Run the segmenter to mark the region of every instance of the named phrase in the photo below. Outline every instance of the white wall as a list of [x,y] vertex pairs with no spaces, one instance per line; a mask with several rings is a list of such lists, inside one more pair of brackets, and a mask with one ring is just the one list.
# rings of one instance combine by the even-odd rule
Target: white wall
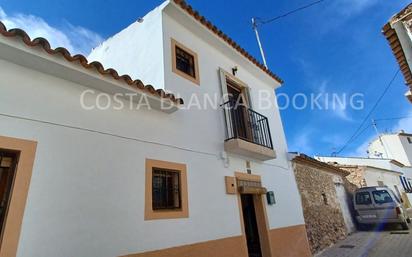
[[396,160],[407,166],[412,166],[412,145],[407,141],[408,136],[405,136],[397,134],[385,134],[381,136],[382,143],[378,138],[372,141],[368,147],[369,157],[375,158],[379,158],[378,153],[382,154],[382,158],[387,158]]
[[115,68],[119,73],[119,75],[128,74],[134,79],[138,79],[142,80],[144,84],[150,84],[157,88],[164,88],[163,66],[162,21],[162,10],[166,2],[143,17],[143,22],[140,23],[137,21],[107,40],[93,50],[88,57],[88,61],[98,61],[102,63],[105,68]]
[[399,138],[401,142],[403,150],[404,150],[405,154],[404,162],[405,160],[405,165],[410,166],[412,166],[412,143],[411,144],[408,140],[409,137],[411,141],[412,142],[412,135],[400,135]]
[[395,184],[399,190],[403,192],[403,187],[401,183],[399,178],[400,174],[371,167],[367,167],[366,166],[364,175],[365,181],[367,186],[378,186],[378,181],[382,181],[384,184],[390,188],[396,193]]
[[[181,110],[169,115],[153,110],[83,110],[80,104],[80,95],[86,88],[81,85],[70,82],[4,61],[0,61],[0,135],[38,141],[38,146],[18,251],[19,257],[116,256],[239,235],[241,231],[237,196],[225,194],[224,176],[233,176],[235,171],[246,171],[245,159],[231,155],[227,161],[221,159],[225,134],[222,110]],[[267,207],[270,228],[290,226],[304,223],[299,196],[293,173],[286,158],[287,148],[278,109],[257,110],[269,117],[274,145],[278,156],[276,160],[265,162],[252,161],[252,172],[261,175],[265,188],[274,191],[277,203]],[[189,219],[144,221],[144,186],[145,158],[185,163],[188,167]],[[226,57],[210,48],[193,36],[191,47],[198,51],[201,64],[201,86],[196,86],[175,76],[168,76],[165,80],[170,87],[186,97],[191,93],[219,92],[217,70],[219,66],[229,69],[233,63]],[[261,89],[271,91],[271,100],[275,101],[274,93],[271,86],[265,84],[240,66],[239,78],[252,86],[252,102],[257,101],[256,91]],[[178,32],[172,34],[185,43],[189,41]],[[86,102],[91,103],[96,102],[95,95],[87,95]],[[114,50],[106,58],[117,56]],[[164,36],[170,36],[172,31],[168,29]],[[115,43],[108,49],[116,49]],[[123,69],[119,61],[117,69]],[[164,79],[157,77],[159,84]],[[142,76],[150,74],[148,69]],[[128,44],[128,48],[136,47]]]
[[[385,181],[387,185],[391,187],[394,191],[394,186],[392,185],[397,185],[399,190],[403,193],[405,191],[400,181],[399,175],[402,175],[408,179],[412,179],[412,168],[407,166],[403,167],[400,167],[390,162],[392,160],[388,159],[364,158],[335,157],[321,157],[319,156],[315,158],[323,162],[335,162],[344,165],[350,165],[369,166],[365,168],[370,172],[366,172],[365,179],[368,186],[376,186],[378,180]],[[412,203],[412,194],[408,193],[407,195]]]
[[[233,66],[238,66],[236,77],[250,86],[252,109],[268,117],[274,146],[277,154],[277,159],[262,163],[252,161],[252,172],[262,175],[264,184],[269,190],[273,190],[277,199],[277,205],[267,207],[270,229],[290,225],[304,223],[299,194],[292,169],[289,165],[287,157],[287,146],[279,111],[275,106],[276,102],[274,88],[279,86],[275,80],[271,80],[272,85],[255,76],[250,70],[249,66],[245,65],[231,57],[231,48],[225,52],[220,51],[221,42],[210,40],[216,37],[200,25],[191,22],[191,17],[187,17],[171,6],[167,6],[163,16],[164,31],[165,83],[166,89],[179,94],[186,100],[186,106],[190,105],[190,99],[193,95],[202,96],[206,94],[221,96],[221,86],[219,74],[219,67],[230,73]],[[183,126],[191,126],[192,122],[196,121],[200,134],[204,135],[208,133],[220,136],[210,137],[208,144],[214,146],[215,151],[222,151],[225,134],[224,114],[222,108],[210,109],[204,110],[192,110],[186,113],[187,117]],[[171,37],[197,53],[199,62],[200,86],[172,72],[171,47]],[[266,92],[269,97],[270,108],[259,108],[259,94],[262,90]],[[199,143],[200,138],[193,138],[193,142]],[[245,160],[240,159],[240,165],[244,165]],[[233,156],[233,160],[239,158]],[[264,73],[261,70],[262,78]]]
[[[233,170],[244,170],[240,163],[235,161],[227,169],[214,151],[209,154],[201,154],[193,151],[208,151],[201,145],[194,147],[190,142],[190,136],[178,139],[172,132],[181,129],[179,118],[154,111],[113,111],[87,111],[80,109],[79,96],[85,88],[74,84],[1,61],[0,66],[0,73],[3,79],[0,88],[0,107],[1,113],[106,132],[127,137],[159,142],[191,150],[184,150],[94,133],[19,119],[0,116],[0,135],[28,139],[39,141],[28,200],[24,218],[18,256],[37,256],[41,257],[54,256],[118,256],[124,254],[231,236],[240,235],[240,226],[238,204],[236,198],[225,194],[224,175],[233,175]],[[190,208],[190,219],[143,221],[144,203],[144,158],[150,158],[184,163],[188,164],[188,184]],[[209,222],[213,218],[213,227]],[[203,139],[206,146],[207,137]],[[213,190],[206,190],[212,186]]]
[[343,184],[342,179],[340,176],[334,175],[335,188],[337,196],[343,216],[348,234],[350,234],[356,231],[356,228],[352,213],[351,214],[351,209],[353,205],[352,201],[349,196]]

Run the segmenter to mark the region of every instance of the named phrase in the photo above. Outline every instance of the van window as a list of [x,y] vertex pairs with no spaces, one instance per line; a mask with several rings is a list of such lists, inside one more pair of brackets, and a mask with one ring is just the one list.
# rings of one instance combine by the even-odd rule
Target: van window
[[360,193],[356,193],[356,204],[361,205],[367,205],[372,203],[371,201],[371,197],[369,193],[370,192],[358,192]]
[[379,191],[374,191],[372,192],[375,203],[379,204],[390,203],[394,201],[388,192],[389,191],[384,190],[377,190]]

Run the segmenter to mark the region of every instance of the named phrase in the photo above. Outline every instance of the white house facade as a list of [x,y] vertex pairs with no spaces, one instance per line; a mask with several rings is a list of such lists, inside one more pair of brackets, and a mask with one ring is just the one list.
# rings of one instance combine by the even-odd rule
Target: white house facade
[[374,158],[340,157],[325,157],[317,156],[315,158],[323,162],[334,164],[343,169],[350,171],[351,175],[347,175],[347,179],[359,187],[374,186],[387,186],[404,199],[412,203],[412,195],[411,197],[412,187],[411,180],[412,180],[410,167],[404,166],[403,164],[391,159]]
[[[281,256],[310,256],[300,199],[292,168],[287,158],[287,147],[279,111],[276,106],[275,90],[283,82],[183,1],[167,1],[140,20],[106,41],[91,53],[89,62],[84,56],[70,54],[64,48],[52,49],[44,39],[30,39],[22,30],[8,30],[0,23],[0,170],[0,195],[2,199],[0,257],[43,257],[194,256],[198,257]],[[204,107],[206,95],[220,100]]]
[[397,160],[406,166],[412,166],[412,134],[406,133],[402,131],[398,133],[385,134],[381,134],[379,138],[377,138],[370,143],[368,147],[368,151],[369,157],[374,158],[384,158]]

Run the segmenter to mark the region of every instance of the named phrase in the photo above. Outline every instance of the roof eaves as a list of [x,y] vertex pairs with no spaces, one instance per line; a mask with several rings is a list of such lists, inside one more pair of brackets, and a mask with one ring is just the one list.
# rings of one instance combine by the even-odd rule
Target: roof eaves
[[317,167],[323,168],[327,169],[327,170],[338,174],[344,176],[346,176],[350,174],[350,172],[342,169],[337,166],[333,165],[317,160],[306,155],[301,153],[301,154],[296,155],[293,159],[293,161],[308,163],[309,163]]
[[397,34],[395,30],[392,25],[401,19],[408,17],[412,14],[412,4],[410,4],[397,14],[390,19],[390,21],[385,24],[382,28],[382,32],[388,42],[397,61],[406,83],[412,90],[412,74],[411,67],[409,67],[406,56],[402,48],[401,43]]
[[183,104],[184,102],[182,98],[177,98],[172,94],[167,93],[161,89],[156,89],[151,85],[144,85],[141,80],[134,80],[128,75],[119,75],[117,71],[111,68],[105,69],[101,63],[96,61],[89,63],[86,57],[80,54],[77,54],[72,56],[68,50],[63,47],[59,47],[52,49],[49,42],[45,38],[39,37],[32,40],[24,30],[16,28],[8,30],[7,29],[4,24],[0,21],[0,34],[5,37],[12,38],[20,38],[23,43],[29,47],[41,47],[47,54],[54,55],[59,55],[63,57],[67,61],[72,63],[76,63],[88,70],[93,69],[103,76],[108,75],[113,79],[121,82],[133,88],[138,89],[150,94],[164,99],[168,99],[177,104]]

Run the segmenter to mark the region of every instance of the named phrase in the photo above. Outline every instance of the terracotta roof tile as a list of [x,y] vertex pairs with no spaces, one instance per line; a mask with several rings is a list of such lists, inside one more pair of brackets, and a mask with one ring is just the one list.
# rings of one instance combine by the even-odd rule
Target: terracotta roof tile
[[51,55],[61,55],[67,61],[72,63],[76,63],[86,69],[92,69],[104,76],[109,75],[112,79],[120,81],[125,84],[133,88],[141,90],[152,95],[156,96],[160,98],[168,99],[172,101],[177,104],[184,104],[183,99],[177,98],[172,94],[167,94],[164,90],[160,89],[156,90],[153,86],[149,85],[144,85],[141,80],[134,80],[128,75],[119,75],[117,71],[111,68],[105,69],[101,63],[96,61],[89,63],[86,57],[80,54],[74,55],[72,56],[69,51],[65,48],[59,47],[52,49],[49,42],[45,39],[40,37],[32,40],[30,38],[25,31],[17,28],[13,29],[7,30],[4,24],[0,20],[0,34],[6,37],[16,37],[21,39],[27,46],[32,47],[40,47],[47,53]]
[[328,169],[328,170],[336,173],[345,177],[346,176],[350,174],[351,173],[338,167],[334,165],[329,164],[315,159],[304,154],[300,153],[300,154],[294,157],[293,161],[303,163],[309,163],[317,167]]
[[391,24],[400,20],[409,19],[407,20],[412,20],[412,4],[410,4],[407,6],[397,14],[391,18],[389,22],[384,25],[382,29],[382,32],[386,38],[399,65],[400,69],[403,74],[406,83],[412,90],[412,72],[406,60],[406,56],[401,46],[400,41],[396,32],[393,28]]
[[206,27],[231,46],[241,54],[270,76],[274,79],[280,83],[283,83],[283,80],[278,76],[268,69],[261,63],[245,50],[238,45],[234,40],[224,33],[203,16],[198,13],[200,12],[195,11],[192,7],[183,0],[175,0],[173,1],[190,15]]

